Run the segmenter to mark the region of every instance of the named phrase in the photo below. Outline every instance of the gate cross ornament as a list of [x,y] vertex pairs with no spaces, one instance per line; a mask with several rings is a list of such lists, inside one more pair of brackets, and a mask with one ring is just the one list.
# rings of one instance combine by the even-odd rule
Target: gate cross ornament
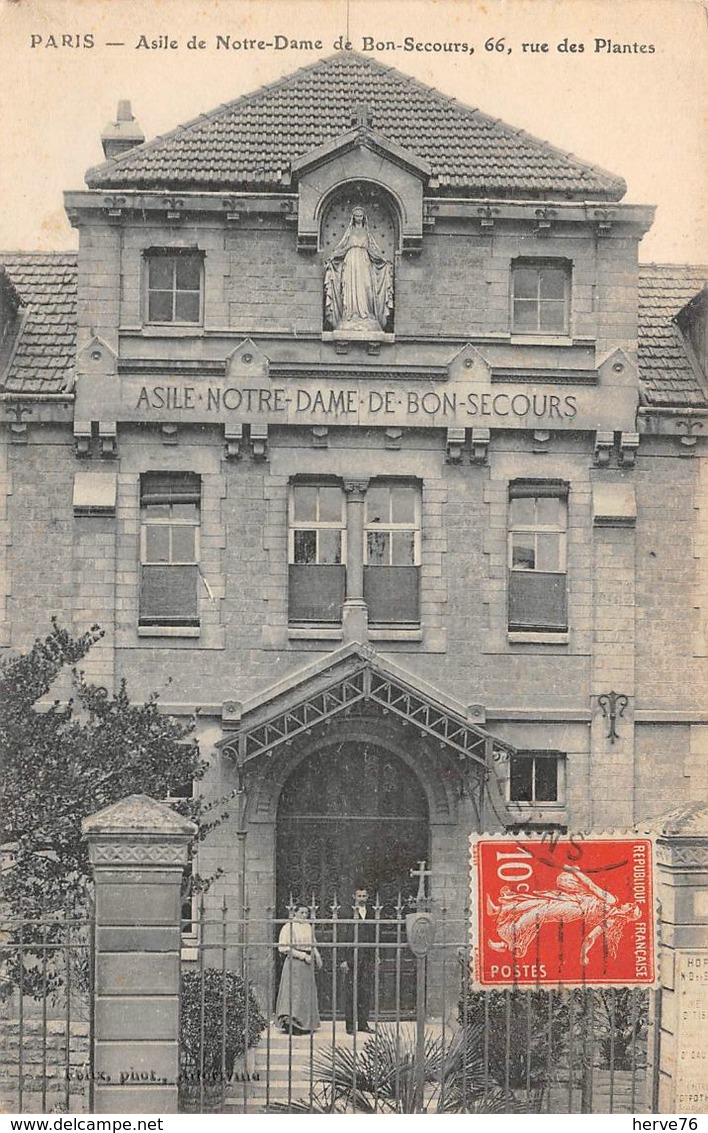
[[429,901],[425,893],[425,878],[431,876],[432,871],[425,868],[427,862],[423,859],[418,862],[419,867],[417,870],[411,869],[409,872],[411,878],[418,877],[419,881],[418,890],[415,900],[415,906],[418,911],[423,911],[428,907]]

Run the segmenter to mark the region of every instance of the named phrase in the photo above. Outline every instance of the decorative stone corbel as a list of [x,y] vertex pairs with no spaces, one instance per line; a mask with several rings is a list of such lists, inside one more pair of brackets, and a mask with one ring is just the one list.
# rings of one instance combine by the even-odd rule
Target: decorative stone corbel
[[484,705],[476,703],[468,705],[467,710],[467,716],[469,720],[478,725],[484,725],[486,722],[486,710]]
[[313,426],[311,430],[313,448],[327,448],[329,444],[329,431],[328,426],[320,425],[317,426]]
[[688,418],[676,421],[676,427],[677,433],[681,435],[679,441],[681,456],[693,456],[697,443],[697,436],[693,434],[703,431],[703,421]]
[[427,199],[429,200],[424,200],[423,207],[422,222],[424,227],[433,228],[436,222],[436,218],[435,214],[439,211],[439,204],[435,201]]
[[176,445],[178,442],[178,426],[173,423],[162,423],[160,428],[162,440],[162,443],[166,445]]
[[534,230],[538,236],[546,236],[550,235],[556,216],[556,210],[549,207],[543,207],[535,210],[535,214],[536,220],[534,226]]
[[488,456],[488,450],[491,436],[490,429],[485,427],[477,427],[472,429],[471,454],[471,462],[475,464],[482,464],[486,463]]
[[627,467],[634,466],[639,445],[640,437],[638,433],[622,432],[620,437],[619,460],[620,465]]
[[166,219],[170,222],[174,222],[182,220],[183,216],[184,203],[184,199],[179,197],[166,197],[163,202],[166,209]]
[[268,461],[268,425],[250,425],[250,436],[253,458],[257,460]]
[[221,717],[223,726],[229,728],[236,728],[240,725],[242,714],[242,702],[238,701],[224,701],[222,705],[222,710]]
[[611,431],[597,431],[595,440],[594,453],[594,462],[596,466],[604,467],[609,465],[614,446],[614,433]]
[[100,452],[103,458],[115,458],[117,455],[117,426],[115,421],[107,422],[99,421],[98,428],[98,432]]
[[494,228],[495,222],[495,218],[500,212],[499,208],[489,205],[478,207],[477,212],[480,217],[480,228],[483,230],[490,230]]
[[242,454],[241,447],[243,439],[243,425],[225,423],[224,428],[225,452],[226,459],[231,460],[236,460],[241,458]]
[[104,198],[105,207],[105,211],[109,221],[116,221],[122,219],[123,211],[127,204],[127,198],[123,196],[108,196]]
[[389,427],[385,429],[385,449],[400,450],[401,446],[403,431],[401,428]]
[[534,430],[532,437],[532,451],[535,453],[545,453],[549,451],[551,433],[547,430]]
[[239,210],[239,202],[237,198],[229,197],[222,200],[222,205],[224,209],[227,222],[232,223],[238,223],[241,218],[241,214]]
[[28,426],[23,417],[32,415],[32,411],[31,407],[23,405],[18,401],[7,406],[7,412],[11,419],[9,425],[9,433],[11,443],[20,444],[26,444],[28,441]]
[[73,430],[74,436],[75,452],[77,457],[90,457],[91,453],[92,426],[90,421],[75,421]]
[[464,427],[449,427],[447,431],[446,456],[446,461],[451,464],[459,464],[462,460],[462,452],[466,437],[466,431]]
[[605,208],[599,208],[594,210],[594,215],[596,222],[595,227],[598,236],[606,236],[610,234],[612,228],[614,217],[614,210]]

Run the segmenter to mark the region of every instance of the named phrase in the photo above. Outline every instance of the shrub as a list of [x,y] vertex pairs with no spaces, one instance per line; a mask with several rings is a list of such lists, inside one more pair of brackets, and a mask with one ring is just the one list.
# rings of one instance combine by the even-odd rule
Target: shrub
[[548,1084],[549,1061],[554,1068],[567,1038],[569,1013],[566,1001],[555,992],[551,998],[547,990],[513,990],[478,992],[467,989],[467,1005],[461,997],[458,1009],[458,1021],[465,1026],[479,1027],[487,1034],[484,1043],[490,1076],[498,1083],[508,1083],[511,1090],[523,1090],[528,1087],[537,1101]]
[[[249,985],[247,1001],[244,980],[234,972],[211,968],[183,972],[180,1023],[180,1083],[182,1087],[199,1086],[200,1082],[224,1085],[232,1076],[236,1058],[257,1044],[267,1023]],[[248,1040],[246,1045],[246,1002],[248,1002]]]

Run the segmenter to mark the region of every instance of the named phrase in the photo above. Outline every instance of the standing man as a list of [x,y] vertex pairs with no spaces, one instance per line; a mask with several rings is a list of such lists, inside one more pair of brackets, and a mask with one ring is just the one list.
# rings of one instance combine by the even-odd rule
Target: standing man
[[342,925],[342,942],[346,947],[342,950],[345,958],[340,964],[341,970],[345,972],[345,1017],[347,1034],[356,1031],[371,1033],[373,1029],[369,1026],[369,1014],[371,1006],[376,958],[376,924],[367,907],[368,892],[365,887],[358,887],[354,895],[353,922]]

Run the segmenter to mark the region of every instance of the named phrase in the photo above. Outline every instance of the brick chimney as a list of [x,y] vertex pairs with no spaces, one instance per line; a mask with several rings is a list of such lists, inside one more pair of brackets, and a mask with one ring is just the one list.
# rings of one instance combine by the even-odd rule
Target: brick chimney
[[106,126],[101,135],[101,141],[106,159],[115,157],[131,148],[141,144],[145,141],[145,136],[132,113],[130,100],[119,100],[116,120]]

